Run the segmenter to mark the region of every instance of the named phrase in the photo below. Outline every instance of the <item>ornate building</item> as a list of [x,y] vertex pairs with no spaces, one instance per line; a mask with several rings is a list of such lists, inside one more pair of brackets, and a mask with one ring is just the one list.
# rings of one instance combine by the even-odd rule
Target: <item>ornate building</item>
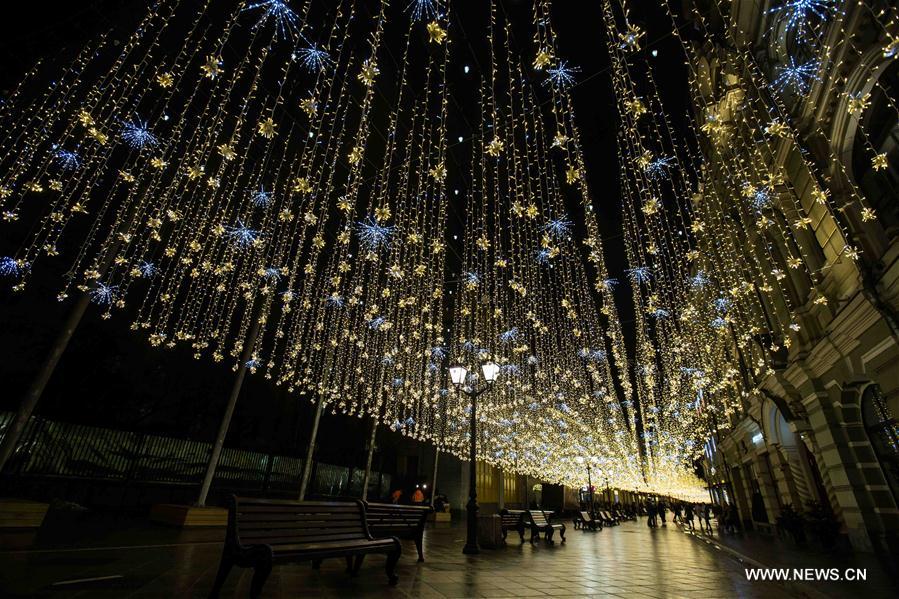
[[[772,526],[786,505],[803,512],[813,502],[831,509],[854,549],[899,552],[899,438],[899,258],[899,127],[896,106],[899,95],[899,65],[887,3],[824,3],[829,19],[805,14],[817,28],[814,49],[794,44],[796,38],[782,34],[795,14],[778,8],[784,2],[720,2],[700,0],[685,8],[685,16],[710,34],[693,38],[697,118],[703,122],[712,109],[721,121],[736,127],[749,109],[745,98],[759,92],[746,89],[754,80],[772,82],[763,92],[783,109],[795,134],[782,137],[767,156],[767,170],[783,175],[776,185],[770,219],[791,220],[797,201],[809,218],[808,226],[782,237],[747,230],[746,246],[766,248],[786,276],[784,301],[765,301],[766,318],[802,325],[792,343],[780,349],[742,399],[743,409],[720,426],[706,446],[706,473],[722,499],[736,503],[743,522],[764,529]],[[774,94],[771,90],[792,66],[818,61],[803,93]],[[787,268],[790,256],[802,256],[805,268]],[[708,185],[715,185],[720,175],[714,166],[707,169]],[[824,198],[838,209],[825,209]],[[761,334],[755,342],[768,345]]]

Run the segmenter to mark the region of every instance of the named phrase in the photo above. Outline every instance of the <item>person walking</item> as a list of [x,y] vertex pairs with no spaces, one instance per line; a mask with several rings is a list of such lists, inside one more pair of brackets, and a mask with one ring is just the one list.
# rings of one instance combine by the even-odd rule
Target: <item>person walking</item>
[[712,513],[712,507],[710,504],[706,504],[704,512],[704,516],[707,532],[710,536],[712,533],[711,519]]
[[656,528],[657,525],[656,520],[657,510],[657,506],[650,500],[647,506],[647,512],[648,518],[647,525],[651,528]]
[[690,530],[695,530],[694,523],[694,507],[692,503],[687,503],[684,510],[685,514],[685,521]]
[[675,501],[672,507],[673,517],[673,523],[678,524],[684,524],[681,516],[682,509],[681,502]]
[[660,499],[658,505],[658,511],[660,522],[663,527],[667,526],[666,523],[666,511],[667,507],[663,499]]

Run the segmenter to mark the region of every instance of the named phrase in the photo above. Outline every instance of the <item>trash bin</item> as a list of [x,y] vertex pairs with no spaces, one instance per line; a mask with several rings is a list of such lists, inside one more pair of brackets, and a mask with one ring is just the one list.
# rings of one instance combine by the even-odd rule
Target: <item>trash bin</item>
[[498,548],[502,546],[502,541],[501,518],[499,515],[478,515],[478,542],[481,547],[486,548]]

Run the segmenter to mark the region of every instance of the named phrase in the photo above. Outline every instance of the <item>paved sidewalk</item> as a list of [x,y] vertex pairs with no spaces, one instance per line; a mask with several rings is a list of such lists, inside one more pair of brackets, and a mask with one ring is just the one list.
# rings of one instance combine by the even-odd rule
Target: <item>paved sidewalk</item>
[[815,599],[843,598],[856,599],[862,594],[869,598],[890,597],[899,597],[899,589],[874,554],[863,554],[848,552],[828,552],[812,547],[798,547],[778,538],[749,531],[736,534],[722,534],[717,530],[711,535],[701,532],[697,528],[695,532],[682,531],[741,562],[748,568],[814,569],[823,570],[837,569],[841,574],[848,569],[864,569],[867,577],[865,581],[816,581],[792,582],[784,586],[793,592]]
[[[426,563],[417,563],[414,544],[404,542],[404,553],[398,566],[399,586],[387,586],[382,556],[369,556],[357,577],[346,576],[344,560],[326,560],[318,573],[305,563],[276,566],[264,590],[263,597],[433,598],[472,597],[615,597],[639,599],[742,597],[766,599],[779,599],[795,596],[773,582],[747,582],[742,566],[726,555],[672,528],[649,530],[641,520],[591,533],[568,528],[566,544],[520,544],[515,533],[510,536],[509,546],[472,556],[463,556],[464,525],[426,530],[424,545]],[[151,526],[137,520],[104,527],[92,522],[89,531],[44,531],[30,549],[0,550],[0,596],[7,598],[159,598],[206,597],[212,584],[221,552],[222,530],[187,533]],[[229,577],[221,597],[247,598],[252,571],[236,568]]]

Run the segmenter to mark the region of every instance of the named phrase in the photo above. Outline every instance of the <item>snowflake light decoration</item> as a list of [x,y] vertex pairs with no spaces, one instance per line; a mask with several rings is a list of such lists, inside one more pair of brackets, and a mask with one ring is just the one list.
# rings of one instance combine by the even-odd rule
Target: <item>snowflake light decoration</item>
[[573,223],[566,218],[562,217],[550,221],[542,227],[542,230],[556,237],[565,237],[569,233]]
[[250,201],[255,206],[264,208],[271,202],[272,196],[271,192],[267,191],[262,187],[258,189],[250,192]]
[[21,262],[10,256],[0,257],[0,276],[11,277],[17,277],[21,275],[25,269]]
[[382,316],[376,316],[367,322],[369,329],[377,331],[386,323],[386,318]]
[[101,282],[97,282],[96,287],[89,292],[90,297],[92,302],[101,305],[110,305],[117,299],[119,292],[119,287],[115,285],[111,285]]
[[282,276],[280,268],[274,267],[269,267],[264,269],[263,276],[267,281],[276,283],[281,280]]
[[768,14],[781,14],[785,22],[782,37],[788,33],[795,33],[796,39],[800,41],[808,41],[813,33],[813,27],[817,22],[826,21],[836,10],[834,0],[788,0],[783,3],[770,9]]
[[570,67],[565,60],[560,60],[558,65],[546,70],[547,78],[544,82],[545,85],[555,87],[558,89],[564,89],[569,87],[575,82],[574,73],[581,71],[578,67]]
[[373,218],[369,216],[366,220],[356,223],[356,232],[363,247],[369,251],[376,251],[384,247],[389,246],[391,239],[396,230],[396,226],[383,225]]
[[688,278],[689,285],[694,289],[702,289],[706,287],[710,282],[710,280],[704,271],[699,270],[693,277]]
[[260,232],[245,225],[239,218],[235,226],[226,227],[225,232],[225,237],[236,245],[242,248],[249,248],[262,238]]
[[477,273],[473,272],[466,272],[463,276],[463,280],[467,285],[474,286],[478,285],[480,282],[480,277]]
[[519,334],[519,330],[518,327],[513,327],[506,331],[502,332],[499,336],[500,342],[507,343],[514,342],[517,338]]
[[418,21],[436,18],[439,14],[437,0],[412,0],[406,9],[410,14],[413,21]]
[[81,160],[77,153],[63,149],[56,150],[55,156],[57,165],[63,170],[67,171],[74,170],[80,167],[81,163]]
[[312,42],[308,47],[299,49],[295,53],[301,64],[308,72],[313,73],[323,71],[332,66],[334,62],[329,53]]
[[803,96],[807,94],[810,90],[812,81],[819,79],[817,74],[821,64],[814,58],[802,63],[797,63],[795,57],[789,57],[789,63],[780,67],[777,75],[772,82],[772,86],[781,94],[791,90]]
[[149,131],[147,122],[137,119],[124,124],[121,132],[121,136],[124,142],[135,149],[141,149],[148,146],[155,146],[158,142],[157,138]]
[[158,273],[158,267],[154,263],[147,261],[141,261],[137,266],[137,270],[143,278],[151,278]]
[[668,169],[673,163],[673,157],[657,157],[647,163],[644,170],[648,176],[654,179],[661,179],[667,177],[668,173]]
[[651,277],[651,273],[649,267],[645,266],[640,266],[625,270],[631,280],[637,283],[647,283]]
[[447,354],[446,348],[440,346],[436,346],[431,348],[431,359],[441,361],[445,359]]
[[272,22],[275,28],[276,36],[282,39],[293,39],[299,35],[298,23],[299,19],[295,12],[283,0],[264,0],[245,7],[241,12],[253,11],[260,8],[262,11],[254,28],[262,27],[266,22]]
[[326,306],[331,307],[343,307],[345,304],[345,298],[337,294],[333,294],[325,298],[325,302]]
[[544,265],[548,264],[552,256],[552,251],[547,248],[536,251],[536,261],[540,264]]

